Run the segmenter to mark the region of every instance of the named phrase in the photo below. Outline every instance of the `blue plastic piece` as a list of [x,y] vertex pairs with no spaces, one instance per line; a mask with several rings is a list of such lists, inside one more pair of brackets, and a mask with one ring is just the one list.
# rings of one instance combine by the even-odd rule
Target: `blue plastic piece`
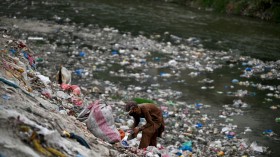
[[176,154],[177,156],[181,156],[183,154],[181,152],[177,152]]
[[118,53],[118,51],[114,50],[112,51],[112,55],[117,55]]
[[192,152],[192,147],[191,146],[183,145],[180,149],[184,151],[188,151],[187,150],[191,152]]
[[84,51],[80,51],[82,52],[79,52],[79,56],[81,57],[85,57],[86,53]]
[[86,141],[80,136],[77,135],[73,133],[70,133],[70,138],[78,140],[76,141],[78,142],[82,145],[89,149],[90,149],[90,147]]
[[28,59],[29,57],[28,53],[24,51],[22,52],[25,58]]
[[15,88],[19,88],[19,86],[15,83],[12,81],[5,79],[1,77],[0,76],[0,81],[1,81],[6,84]]
[[268,129],[264,131],[263,134],[270,134],[274,132],[270,129]]
[[128,145],[127,141],[124,140],[122,141],[121,142],[124,147],[129,147],[129,143]]
[[155,57],[154,60],[155,61],[160,61],[160,58],[159,57]]
[[76,71],[75,69],[75,74],[79,76],[83,76],[82,75],[84,71],[84,69],[77,69]]
[[15,49],[10,49],[9,51],[14,55],[15,55],[16,51]]
[[232,135],[228,134],[227,137],[229,139],[231,139],[235,136],[233,135]]
[[192,152],[192,142],[190,141],[183,143],[180,149],[180,150],[184,151],[188,151]]
[[248,67],[244,70],[247,71],[252,71],[252,68]]
[[163,112],[163,117],[165,118],[169,117],[169,113],[166,111]]
[[160,76],[162,76],[168,73],[163,72],[160,72]]
[[196,126],[196,128],[201,128],[203,125],[201,123],[197,123]]
[[199,103],[196,103],[195,106],[196,109],[198,109],[202,108],[203,105]]

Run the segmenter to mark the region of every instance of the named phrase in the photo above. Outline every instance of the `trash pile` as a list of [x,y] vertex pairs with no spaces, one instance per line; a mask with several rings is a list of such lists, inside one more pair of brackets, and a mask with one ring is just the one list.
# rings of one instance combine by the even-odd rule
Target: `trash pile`
[[[267,63],[248,57],[240,57],[221,51],[210,51],[199,47],[190,47],[183,44],[175,45],[169,42],[159,42],[140,35],[134,38],[130,33],[120,34],[115,28],[96,28],[91,25],[83,29],[78,26],[65,25],[62,27],[57,25],[52,28],[48,28],[49,32],[45,32],[40,39],[44,40],[52,38],[51,32],[55,31],[57,37],[53,43],[48,42],[38,49],[45,52],[43,59],[36,57],[36,53],[30,50],[23,41],[10,41],[6,48],[1,50],[1,77],[3,89],[0,112],[10,109],[18,109],[14,106],[8,107],[5,102],[10,102],[13,98],[13,91],[18,91],[11,88],[19,89],[35,102],[30,108],[26,102],[23,111],[27,114],[33,113],[27,117],[35,124],[23,123],[30,128],[23,132],[19,126],[18,133],[27,135],[20,140],[27,142],[30,147],[35,149],[31,153],[49,154],[58,155],[52,152],[61,153],[67,156],[96,156],[90,153],[99,153],[106,156],[123,156],[127,155],[150,156],[247,156],[269,155],[270,151],[267,147],[260,146],[257,141],[242,138],[242,134],[252,132],[251,127],[245,127],[243,133],[233,122],[232,116],[240,116],[244,114],[244,109],[251,107],[242,98],[256,95],[256,93],[246,89],[235,90],[233,86],[248,86],[263,90],[272,90],[268,97],[279,98],[279,86],[270,86],[243,80],[233,79],[230,86],[225,87],[227,96],[234,97],[232,104],[225,104],[216,118],[205,113],[211,106],[200,102],[188,103],[181,99],[184,93],[168,87],[172,83],[186,83],[182,78],[188,76],[195,79],[206,73],[211,73],[227,64],[231,67],[237,66],[241,62],[241,78],[279,79],[280,61]],[[143,150],[137,149],[141,138],[141,133],[134,140],[130,137],[133,120],[124,111],[125,102],[133,99],[140,103],[144,101],[154,102],[162,110],[166,125],[165,131],[162,139],[158,139],[158,147],[149,147]],[[81,113],[87,113],[94,124],[93,107],[97,99],[102,105],[107,104],[109,113],[114,119],[114,127],[113,132],[119,136],[114,142],[100,134],[99,126],[80,122],[89,117],[81,117]],[[48,140],[47,133],[41,134],[42,127],[47,128],[49,132],[56,131],[56,138],[62,138],[64,147],[54,141]],[[205,85],[200,88],[206,90],[215,90],[215,80],[208,78],[197,81]],[[279,137],[272,130],[265,130],[263,136]],[[97,148],[96,144],[104,145],[100,151],[88,150],[87,145],[91,148]],[[34,138],[40,145],[41,150],[34,147]],[[31,36],[26,40],[31,43],[36,39]],[[39,122],[34,116],[44,117]],[[59,119],[63,124],[56,123],[54,119]],[[141,119],[140,125],[145,125],[145,120]],[[80,147],[74,149],[70,143]],[[33,132],[41,135],[33,137]],[[279,124],[279,117],[274,120]],[[236,91],[226,91],[232,88]],[[273,108],[280,108],[276,104]],[[40,109],[40,113],[34,111]],[[58,63],[62,65],[55,67]]]
[[[70,156],[77,156],[81,157],[92,156],[117,156],[123,153],[115,148],[110,144],[94,136],[89,132],[84,124],[75,119],[76,116],[87,102],[83,95],[79,86],[63,83],[57,84],[50,81],[49,77],[42,75],[36,69],[36,63],[33,51],[22,41],[18,40],[8,40],[4,49],[1,47],[0,76],[0,92],[1,96],[0,107],[1,131],[1,141],[0,139],[1,156],[59,156],[63,157]],[[65,82],[68,79],[61,79]],[[129,155],[128,151],[124,155]],[[64,69],[64,74],[67,69]]]
[[[140,144],[141,134],[138,134],[137,138],[133,139],[129,139],[130,127],[133,123],[132,119],[125,121],[126,117],[124,114],[116,119],[116,125],[126,132],[126,136],[122,139],[122,147],[126,148],[139,155],[150,156],[203,156],[207,155],[220,156],[255,156],[268,153],[268,148],[258,145],[256,141],[249,143],[248,139],[243,139],[236,130],[238,126],[231,124],[231,121],[224,121],[227,123],[218,123],[219,120],[211,117],[205,114],[201,114],[204,108],[208,108],[201,104],[186,105],[185,107],[179,107],[177,103],[173,106],[165,104],[167,106],[160,106],[163,110],[166,125],[166,129],[163,136],[165,138],[159,140],[159,144],[155,147],[150,146],[144,150],[137,150],[136,147]],[[228,109],[232,115],[223,115],[223,118],[233,116],[233,110],[229,110],[229,107],[225,108]],[[251,132],[250,128],[247,128],[246,132]],[[139,123],[145,124],[144,119]]]

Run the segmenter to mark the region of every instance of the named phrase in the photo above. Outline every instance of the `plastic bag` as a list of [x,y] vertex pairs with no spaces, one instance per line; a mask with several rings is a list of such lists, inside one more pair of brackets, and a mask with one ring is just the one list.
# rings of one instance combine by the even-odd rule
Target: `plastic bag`
[[57,72],[56,77],[56,81],[60,84],[64,83],[66,84],[70,84],[71,82],[71,72],[65,68],[66,67],[61,66],[59,71]]
[[95,102],[87,107],[79,114],[77,119],[81,121],[85,121],[86,124],[88,129],[93,135],[106,141],[110,143],[115,143],[121,141],[120,135],[115,125],[111,107],[106,104],[100,104],[99,101],[95,101]]

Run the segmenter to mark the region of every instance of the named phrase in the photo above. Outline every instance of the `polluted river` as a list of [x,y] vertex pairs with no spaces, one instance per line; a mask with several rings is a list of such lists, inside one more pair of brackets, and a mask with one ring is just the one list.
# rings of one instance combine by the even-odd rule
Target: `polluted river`
[[[61,64],[72,72],[72,83],[84,87],[91,99],[105,99],[109,101],[128,101],[136,97],[152,100],[162,107],[166,123],[166,130],[164,134],[164,138],[158,141],[164,146],[179,145],[188,141],[195,143],[202,143],[214,148],[203,150],[204,146],[193,146],[193,156],[224,156],[218,153],[223,151],[226,156],[280,156],[280,119],[280,92],[280,24],[266,22],[250,18],[216,14],[170,3],[165,3],[153,1],[103,0],[85,0],[55,1],[49,0],[40,2],[27,0],[13,1],[5,0],[0,7],[1,31],[18,39],[25,40],[27,44],[32,45],[37,57],[37,70],[54,80],[58,69]],[[121,107],[115,106],[114,116],[117,123],[122,123],[119,127],[123,127],[124,116]],[[247,140],[247,146],[250,150],[241,148],[243,138]]]

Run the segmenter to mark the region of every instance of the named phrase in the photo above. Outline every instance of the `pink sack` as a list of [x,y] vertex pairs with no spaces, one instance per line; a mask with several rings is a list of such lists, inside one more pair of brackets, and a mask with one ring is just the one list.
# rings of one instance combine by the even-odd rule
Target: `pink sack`
[[[121,141],[119,132],[116,127],[115,125],[114,118],[113,116],[111,107],[106,104],[102,104],[98,102],[100,101],[95,101],[94,103],[90,105],[86,108],[79,114],[77,119],[80,120],[85,120],[85,122],[89,131],[95,136],[104,140],[110,143],[115,143]],[[88,115],[87,119],[84,117]]]
[[63,90],[70,91],[75,95],[79,95],[77,96],[81,95],[81,90],[79,86],[75,85],[71,85],[63,83],[61,84],[60,85]]
[[77,106],[81,107],[83,104],[83,100],[79,98],[75,97],[72,97],[71,99],[72,103],[76,105]]
[[70,89],[70,85],[68,84],[63,83],[61,84],[60,85],[63,90],[69,90]]
[[76,95],[81,95],[81,90],[79,86],[75,85],[71,85],[70,88],[71,89],[73,94]]

